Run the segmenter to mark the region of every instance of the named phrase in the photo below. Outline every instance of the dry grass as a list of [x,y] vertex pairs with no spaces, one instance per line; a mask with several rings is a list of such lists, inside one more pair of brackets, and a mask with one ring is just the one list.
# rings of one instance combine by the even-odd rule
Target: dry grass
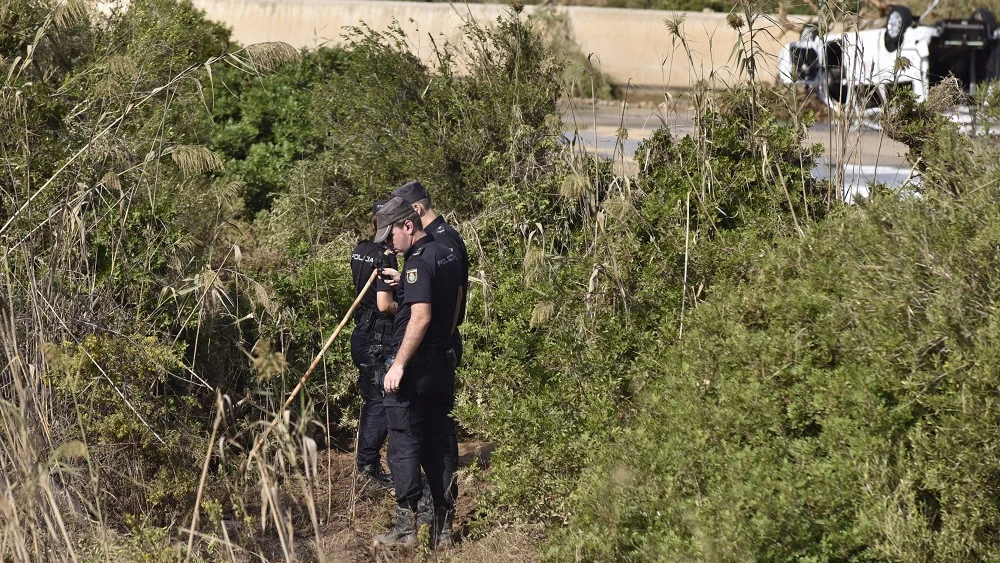
[[551,301],[544,301],[535,304],[532,310],[529,322],[530,328],[535,328],[545,324],[554,316],[555,310],[555,304]]
[[262,70],[269,71],[281,65],[297,60],[300,56],[299,52],[290,45],[282,42],[265,42],[248,46],[245,50],[251,61]]
[[590,179],[586,176],[574,174],[570,174],[565,177],[561,184],[559,194],[564,198],[572,200],[578,199],[584,196],[590,188]]
[[[358,562],[373,560],[372,538],[390,528],[395,504],[388,493],[354,492],[354,460],[352,452],[319,452],[317,472],[303,487],[285,486],[276,493],[269,493],[270,502],[276,502],[290,511],[287,521],[291,526],[283,536],[272,526],[262,533],[240,524],[230,523],[230,533],[234,540],[233,552],[245,554],[233,560],[243,561],[247,555],[262,556],[267,560],[291,560],[292,553],[299,561]],[[536,548],[542,537],[541,529],[533,526],[493,529],[481,538],[468,538],[468,530],[474,519],[478,495],[484,491],[486,473],[475,472],[461,482],[455,529],[462,538],[453,549],[434,552],[426,550],[380,553],[380,561],[423,561],[516,562],[536,560]],[[460,446],[461,466],[468,469],[475,459],[477,467],[488,466],[490,444],[466,443]],[[310,502],[320,508],[316,525],[319,529],[312,531],[306,505]],[[204,536],[202,542],[223,541],[221,525],[213,534]],[[249,536],[257,536],[251,542],[240,542]],[[460,469],[460,474],[470,475],[467,469]],[[246,498],[252,498],[254,493],[247,491]],[[260,507],[249,507],[254,512]]]
[[222,169],[223,165],[221,158],[206,147],[202,146],[179,145],[173,148],[170,153],[172,159],[186,177],[191,177],[211,171],[217,171]]

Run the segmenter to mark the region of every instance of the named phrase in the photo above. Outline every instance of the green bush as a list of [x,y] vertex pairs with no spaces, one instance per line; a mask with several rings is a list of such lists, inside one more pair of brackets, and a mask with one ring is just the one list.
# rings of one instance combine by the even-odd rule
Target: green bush
[[556,171],[557,195],[548,202],[550,216],[524,229],[526,239],[515,268],[494,270],[501,280],[491,289],[489,307],[492,312],[473,327],[476,352],[462,375],[468,386],[458,414],[464,425],[498,443],[487,510],[516,507],[516,515],[558,522],[570,520],[580,508],[573,495],[581,473],[605,455],[620,456],[622,434],[637,414],[637,401],[647,393],[648,373],[633,367],[646,353],[666,348],[678,337],[683,301],[689,309],[716,294],[718,284],[727,280],[737,283],[751,274],[753,263],[784,237],[796,235],[804,223],[822,218],[829,188],[808,176],[814,153],[799,146],[805,131],[779,123],[766,108],[760,92],[738,91],[719,98],[718,106],[701,110],[696,134],[675,140],[663,129],[641,144],[636,155],[640,173],[633,179],[613,176],[607,161],[587,171],[588,159],[576,170]]
[[[233,333],[231,323],[216,323],[225,312],[223,273],[213,272],[213,253],[221,247],[230,252],[233,208],[227,200],[227,186],[212,183],[213,157],[202,145],[213,127],[196,74],[207,58],[224,54],[229,31],[204,19],[188,2],[141,0],[101,21],[82,3],[18,2],[1,10],[13,23],[3,31],[2,41],[18,59],[10,59],[0,103],[5,118],[0,129],[7,183],[0,195],[4,257],[0,275],[5,300],[15,312],[6,318],[0,336],[23,393],[44,403],[53,398],[42,421],[26,415],[18,424],[39,437],[37,455],[44,460],[64,442],[86,444],[97,489],[76,471],[61,472],[62,483],[87,500],[82,505],[109,525],[122,526],[128,516],[146,516],[162,525],[184,514],[198,484],[198,458],[204,454],[215,401],[214,385],[223,389],[250,369],[245,359],[241,369],[212,371],[240,352],[227,346]],[[57,506],[25,504],[23,511],[54,510]],[[5,376],[4,402],[14,396]],[[17,428],[7,427],[5,439],[14,440]]]
[[68,428],[64,440],[78,440],[87,444],[91,462],[98,471],[97,479],[106,483],[98,502],[117,509],[106,515],[108,524],[122,526],[129,515],[156,514],[155,522],[167,523],[186,513],[185,503],[197,487],[200,452],[205,450],[202,407],[193,395],[178,385],[177,370],[182,366],[183,346],[160,343],[148,336],[112,337],[105,335],[89,335],[78,344],[49,345],[48,350],[49,371],[47,378],[58,404],[74,409],[79,415],[77,424]]
[[342,70],[346,53],[340,49],[323,47],[315,51],[304,51],[300,62],[282,67],[262,77],[249,75],[243,70],[229,66],[214,71],[207,84],[211,90],[213,126],[211,147],[223,157],[225,166],[223,179],[245,183],[243,195],[246,215],[251,219],[261,210],[269,209],[274,195],[288,185],[295,162],[314,156],[322,140],[322,132],[317,130],[310,119],[313,88]]
[[[646,376],[636,422],[619,438],[620,450],[604,449],[602,462],[590,467],[572,500],[577,509],[569,526],[558,533],[550,557],[592,560],[924,561],[989,560],[997,557],[997,463],[991,429],[997,424],[995,341],[999,335],[991,311],[996,307],[997,225],[997,148],[975,139],[977,168],[949,186],[937,182],[934,170],[951,170],[950,157],[930,160],[922,197],[883,196],[860,207],[842,209],[798,238],[789,238],[759,259],[744,280],[730,279],[716,285],[713,297],[691,312],[683,338],[672,346],[648,350],[637,359],[635,372]],[[967,142],[950,125],[927,131],[925,149]]]

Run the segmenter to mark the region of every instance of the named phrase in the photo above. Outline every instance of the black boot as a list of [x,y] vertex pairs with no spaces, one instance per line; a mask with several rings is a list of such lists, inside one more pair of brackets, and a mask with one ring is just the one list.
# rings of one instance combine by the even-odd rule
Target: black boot
[[427,523],[430,527],[430,516],[433,512],[433,499],[428,482],[425,477],[422,480],[422,493],[418,502],[417,511],[418,515],[423,514],[427,514]]
[[393,490],[393,482],[389,473],[383,471],[381,464],[363,464],[358,466],[358,482],[361,487],[369,487],[380,490]]
[[397,507],[395,524],[393,529],[388,533],[376,536],[375,541],[383,546],[389,547],[396,546],[411,548],[417,545],[417,534],[415,512],[407,508]]
[[435,506],[433,510],[433,526],[431,532],[431,539],[433,547],[442,547],[449,548],[454,545],[453,530],[452,531],[454,509],[441,506]]

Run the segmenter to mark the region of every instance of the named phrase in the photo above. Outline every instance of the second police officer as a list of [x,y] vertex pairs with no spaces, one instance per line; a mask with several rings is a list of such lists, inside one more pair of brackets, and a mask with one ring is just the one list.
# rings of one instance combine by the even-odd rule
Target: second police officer
[[[383,471],[380,459],[380,451],[387,438],[387,428],[380,377],[383,369],[385,348],[392,331],[392,316],[396,308],[394,290],[381,275],[363,297],[354,317],[355,327],[351,337],[351,357],[359,372],[359,384],[362,402],[357,441],[357,470],[362,487],[368,485],[387,490],[392,488],[392,478]],[[356,295],[361,292],[374,271],[381,268],[397,269],[397,258],[392,252],[388,252],[384,242],[374,242],[373,237],[359,242],[351,254],[352,277]],[[375,203],[372,208],[372,236],[376,226],[374,214],[387,202],[383,200]]]

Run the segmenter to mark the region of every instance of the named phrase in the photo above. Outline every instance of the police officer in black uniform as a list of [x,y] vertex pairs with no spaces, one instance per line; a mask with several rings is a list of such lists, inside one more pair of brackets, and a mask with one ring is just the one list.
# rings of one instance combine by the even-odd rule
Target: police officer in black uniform
[[[380,276],[363,297],[354,317],[355,327],[351,337],[351,357],[359,372],[359,384],[362,400],[362,408],[359,424],[356,463],[360,479],[382,489],[392,489],[392,478],[383,471],[380,459],[380,451],[387,438],[387,429],[381,381],[385,355],[384,350],[392,331],[392,315],[395,310],[394,290],[384,277]],[[388,251],[384,243],[370,239],[360,241],[351,254],[352,276],[356,295],[362,291],[374,270],[384,268],[397,269],[397,260],[395,254]],[[372,213],[376,213],[387,202],[383,200],[373,204]],[[375,225],[373,218],[373,235]]]
[[431,536],[435,545],[450,544],[452,540],[451,525],[454,500],[451,487],[457,463],[456,426],[450,415],[454,405],[456,356],[453,345],[463,299],[461,263],[457,255],[424,231],[419,216],[405,200],[395,196],[378,213],[375,241],[386,240],[389,248],[403,255],[405,262],[397,291],[398,308],[395,315],[384,384],[386,413],[393,453],[389,460],[396,493],[397,512],[394,530],[375,539],[383,545],[414,545],[416,541],[416,511],[422,492],[420,468],[425,470],[434,505]]
[[[456,358],[456,366],[461,364],[464,349],[461,335],[458,327],[463,323],[466,313],[467,296],[469,285],[469,258],[466,245],[460,234],[436,212],[432,204],[431,196],[420,181],[410,181],[392,192],[392,197],[400,197],[410,204],[421,220],[425,233],[433,237],[436,241],[449,248],[460,261],[462,281],[462,298],[458,322],[453,335],[452,349]],[[454,481],[451,485],[452,498],[458,498],[458,483]],[[457,438],[453,447],[457,452]]]

